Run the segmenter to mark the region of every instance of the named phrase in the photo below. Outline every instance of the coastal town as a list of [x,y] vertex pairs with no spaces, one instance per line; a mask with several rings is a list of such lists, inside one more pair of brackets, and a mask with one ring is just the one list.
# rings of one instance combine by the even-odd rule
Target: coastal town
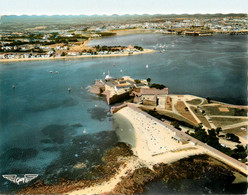
[[109,36],[143,33],[154,33],[187,36],[206,36],[218,34],[228,34],[232,35],[248,33],[247,22],[248,22],[247,17],[236,15],[232,16],[211,17],[197,16],[183,16],[164,18],[162,16],[152,17],[147,17],[148,22],[143,22],[144,19],[142,18],[138,20],[142,21],[137,23],[137,19],[134,19],[128,22],[116,24],[117,23],[109,22],[103,25],[96,22],[91,23],[87,23],[83,25],[78,24],[74,27],[60,27],[60,29],[54,29],[48,25],[42,25],[33,24],[32,28],[23,28],[24,24],[21,29],[11,29],[12,26],[5,26],[5,16],[2,16],[0,20],[0,62],[16,59],[17,60],[53,59],[57,58],[74,57],[93,57],[118,55],[122,56],[140,53],[144,53],[143,48],[139,46],[130,47],[128,46],[115,46],[108,48],[108,46],[103,46],[88,47],[87,44],[91,39],[97,39]]

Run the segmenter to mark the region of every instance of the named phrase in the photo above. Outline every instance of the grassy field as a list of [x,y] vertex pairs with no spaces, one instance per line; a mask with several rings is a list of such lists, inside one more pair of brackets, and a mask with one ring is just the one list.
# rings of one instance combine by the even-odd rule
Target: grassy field
[[[216,115],[233,116],[247,116],[247,110],[243,109],[236,108],[232,108],[225,106],[202,106],[203,110],[205,110],[208,115]],[[218,108],[227,108],[229,111],[228,112],[222,111]]]
[[192,115],[189,111],[185,110],[186,106],[184,102],[182,101],[177,101],[177,103],[175,105],[176,110],[184,117],[190,121],[194,124],[196,125],[198,124],[194,117]]
[[[166,116],[179,121],[182,121],[189,124],[194,125],[195,125],[195,124],[181,116],[172,112],[164,110],[157,110],[157,112],[158,114]],[[154,107],[150,107],[150,108],[147,106],[140,106],[141,109],[147,112],[150,110],[153,110]],[[172,119],[171,121],[173,121]]]
[[172,111],[172,98],[169,96],[167,96],[166,101],[165,109]]
[[196,124],[194,124],[190,121],[179,115],[174,113],[165,111],[161,111],[159,110],[158,112],[159,114],[167,116],[175,119],[181,121],[183,121],[190,124],[194,125]]
[[238,123],[244,122],[248,120],[247,119],[231,118],[227,118],[215,117],[211,117],[213,122],[215,125],[215,126],[219,127],[223,127],[228,125],[232,125]]
[[[246,141],[247,139],[247,126],[242,126],[238,127],[229,129],[222,131],[225,133],[232,133],[236,135],[245,139]],[[246,130],[242,130],[241,128],[246,128]]]
[[198,105],[203,101],[200,99],[193,99],[189,101],[185,101],[188,103],[194,105]]
[[204,125],[209,128],[211,128],[211,127],[207,120],[204,116],[196,107],[192,106],[190,108],[193,112],[199,119],[203,124]]

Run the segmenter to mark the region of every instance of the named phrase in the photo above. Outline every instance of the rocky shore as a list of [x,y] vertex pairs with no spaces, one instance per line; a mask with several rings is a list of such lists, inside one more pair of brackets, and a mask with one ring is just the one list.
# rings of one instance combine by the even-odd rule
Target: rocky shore
[[[234,173],[235,170],[207,155],[199,155],[177,161],[171,164],[166,164],[162,163],[154,165],[152,170],[145,166],[128,173],[127,176],[121,178],[121,180],[114,188],[114,189],[108,192],[103,192],[106,194],[128,194],[145,193],[145,185],[151,182],[161,180],[165,183],[176,188],[178,180],[193,180],[200,183],[206,191],[215,189],[214,193],[219,193],[224,189],[231,185],[235,178]],[[35,183],[31,186],[20,191],[19,194],[41,194],[39,193],[47,194],[75,192],[78,190],[96,186],[104,182],[108,181],[125,166],[125,158],[132,157],[131,147],[123,143],[118,143],[116,146],[106,151],[102,159],[103,163],[94,167],[89,174],[87,179],[75,180],[71,180],[60,178],[59,184],[53,185],[48,185],[41,181]]]
[[[127,177],[123,178],[121,182],[117,184],[113,191],[109,192],[109,194],[125,194],[144,193],[145,188],[145,184],[154,181],[161,179],[166,183],[170,185],[175,185],[178,180],[188,179],[197,181],[198,180],[202,180],[205,187],[214,188],[218,185],[217,189],[221,190],[229,185],[233,182],[235,178],[233,173],[234,169],[231,168],[221,163],[221,164],[211,157],[204,155],[200,155],[180,160],[171,164],[163,164],[163,163],[155,165],[152,170],[145,167],[136,170],[132,173],[130,173]],[[218,181],[218,184],[215,183]]]
[[[115,146],[107,150],[102,158],[102,162],[88,170],[88,174],[82,169],[86,169],[86,165],[82,163],[74,163],[74,169],[80,169],[77,171],[81,171],[81,179],[69,179],[70,176],[64,175],[67,178],[63,178],[60,174],[56,176],[59,177],[58,182],[52,182],[47,179],[42,179],[34,183],[28,187],[19,191],[18,194],[50,194],[65,193],[96,185],[108,180],[116,174],[116,173],[125,162],[125,157],[131,156],[132,152],[130,148],[131,147],[124,143],[117,143]],[[121,156],[124,160],[119,160]],[[71,175],[76,173],[70,172]],[[50,169],[46,170],[49,171]]]

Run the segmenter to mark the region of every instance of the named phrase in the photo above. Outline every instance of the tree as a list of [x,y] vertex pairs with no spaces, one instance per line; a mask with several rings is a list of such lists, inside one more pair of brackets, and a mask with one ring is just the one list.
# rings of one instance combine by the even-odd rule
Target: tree
[[217,127],[215,131],[218,136],[219,136],[219,134],[222,130],[222,128],[221,127]]
[[62,52],[61,56],[65,56],[67,54],[64,52]]
[[162,89],[166,88],[166,86],[162,84],[153,83],[150,87],[151,88]]
[[195,138],[205,143],[207,142],[208,135],[207,134],[205,130],[204,128],[203,130],[203,126],[204,125],[200,124],[198,126],[193,129],[195,129],[195,133],[191,133],[190,135]]
[[236,158],[237,159],[243,159],[247,157],[247,155],[245,149],[242,145],[236,145],[236,148],[233,150],[234,154],[233,152],[232,157]]
[[181,130],[181,129],[178,122],[177,121],[172,121],[170,124],[173,126],[175,126],[173,127],[179,130]]
[[208,103],[211,103],[211,99],[212,98],[208,97],[206,98]]
[[142,83],[141,82],[141,81],[137,79],[135,80],[134,80],[136,84]]
[[239,137],[232,133],[227,133],[226,136],[226,138],[234,142],[240,143],[239,138]]
[[149,83],[150,85],[151,79],[152,78],[147,78],[148,85]]

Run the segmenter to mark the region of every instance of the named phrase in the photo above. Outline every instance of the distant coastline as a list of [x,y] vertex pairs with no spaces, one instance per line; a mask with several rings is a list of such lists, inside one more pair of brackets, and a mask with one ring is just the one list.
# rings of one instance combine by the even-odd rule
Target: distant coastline
[[157,51],[149,49],[144,49],[143,51],[135,52],[131,54],[130,54],[127,52],[125,52],[121,54],[114,54],[96,55],[89,55],[71,56],[54,57],[44,58],[29,58],[11,59],[1,59],[0,62],[13,62],[30,61],[35,61],[52,60],[61,60],[72,59],[89,58],[93,58],[110,57],[116,57],[129,56],[142,54],[153,53]]

